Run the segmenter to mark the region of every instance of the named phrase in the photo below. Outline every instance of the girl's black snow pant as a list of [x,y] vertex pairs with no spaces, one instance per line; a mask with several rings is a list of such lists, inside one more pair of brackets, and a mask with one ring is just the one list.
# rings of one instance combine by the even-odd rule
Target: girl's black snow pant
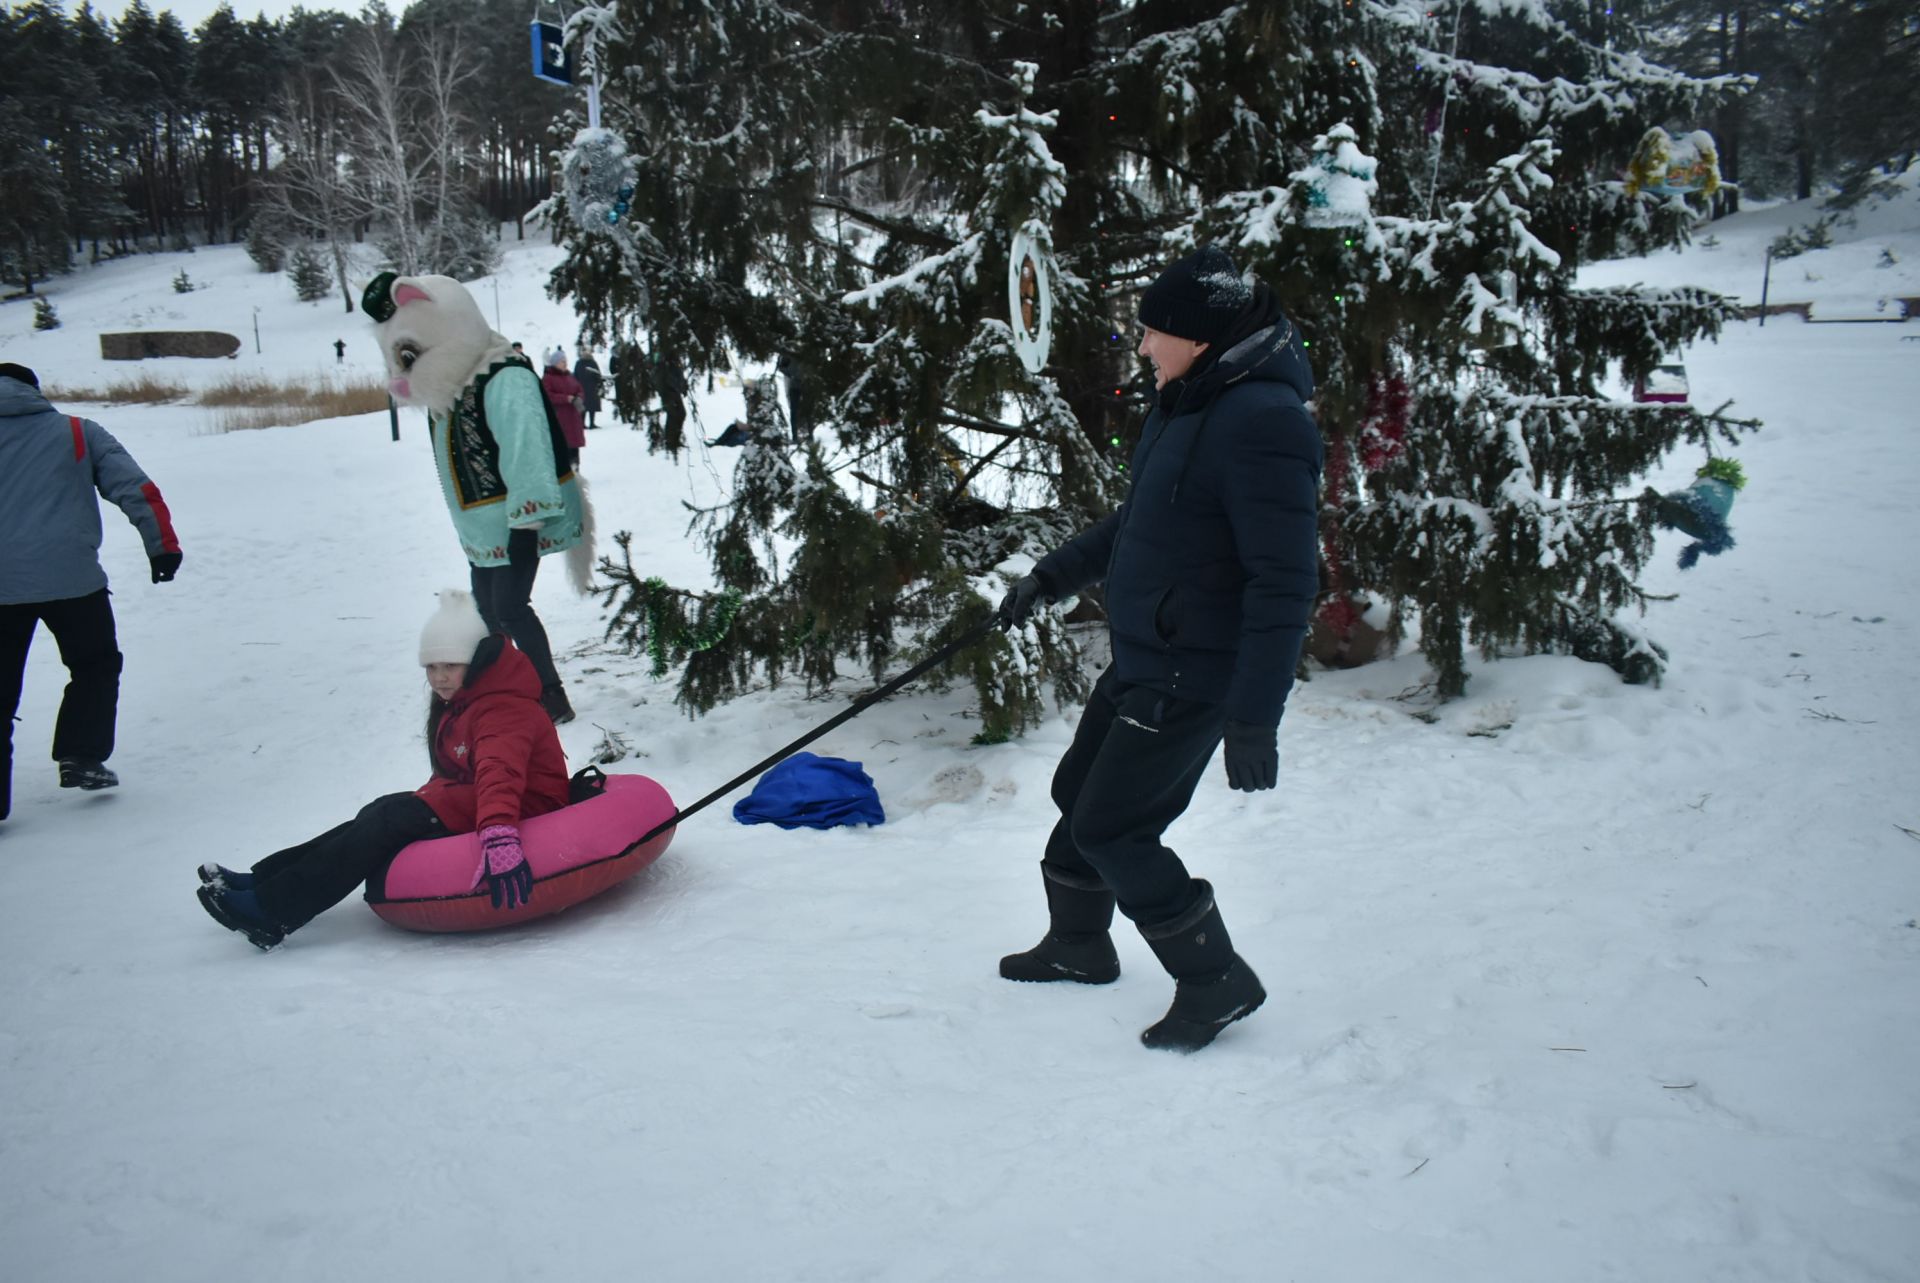
[[1113,890],[1120,910],[1138,925],[1149,926],[1173,920],[1188,909],[1196,898],[1195,884],[1179,856],[1160,841],[1166,829],[1183,813],[1223,736],[1226,717],[1223,705],[1190,701],[1119,681],[1110,666],[1099,678],[1053,779],[1052,795],[1061,815],[1049,838],[1042,863],[1050,878],[1064,885]]
[[446,836],[448,832],[430,806],[415,793],[394,793],[372,800],[352,819],[308,841],[270,855],[253,866],[253,890],[263,911],[278,925],[290,932],[339,902],[368,879],[381,876],[396,855],[413,841]]
[[508,565],[491,567],[471,566],[471,587],[479,614],[491,632],[505,632],[532,663],[544,688],[561,685],[544,626],[529,603],[540,564],[537,532],[531,529],[514,529],[508,536]]

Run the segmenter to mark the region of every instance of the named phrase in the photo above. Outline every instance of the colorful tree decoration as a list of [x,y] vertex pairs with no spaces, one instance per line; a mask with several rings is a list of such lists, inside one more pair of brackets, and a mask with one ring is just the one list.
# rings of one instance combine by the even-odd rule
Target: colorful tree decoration
[[562,29],[559,24],[535,20],[530,23],[532,74],[538,79],[565,86],[573,85],[572,64],[565,46]]
[[1685,366],[1677,362],[1668,362],[1656,366],[1642,379],[1635,382],[1634,401],[1641,403],[1681,404],[1688,402],[1690,391]]
[[1306,206],[1302,219],[1309,227],[1326,228],[1364,225],[1371,216],[1372,200],[1377,190],[1377,161],[1359,148],[1357,134],[1349,124],[1341,123],[1314,139],[1308,166],[1289,175],[1294,181],[1306,184]]
[[1045,367],[1051,346],[1053,305],[1052,266],[1047,255],[1025,228],[1014,232],[1011,242],[1008,285],[1009,309],[1015,351],[1028,372],[1038,374]]
[[1696,540],[1681,551],[1678,564],[1683,569],[1691,568],[1702,554],[1717,555],[1733,547],[1735,542],[1727,521],[1736,493],[1746,485],[1746,479],[1739,461],[1729,457],[1714,457],[1699,469],[1693,482],[1684,490],[1673,492],[1663,497],[1660,504],[1658,522],[1663,528],[1676,529]]
[[579,131],[563,160],[563,178],[568,202],[583,229],[616,228],[628,213],[635,189],[634,169],[622,136],[610,130],[590,127]]
[[1642,137],[1630,159],[1625,186],[1629,196],[1644,191],[1657,195],[1713,195],[1720,186],[1718,155],[1713,138],[1705,130],[1695,130],[1676,139],[1656,125]]

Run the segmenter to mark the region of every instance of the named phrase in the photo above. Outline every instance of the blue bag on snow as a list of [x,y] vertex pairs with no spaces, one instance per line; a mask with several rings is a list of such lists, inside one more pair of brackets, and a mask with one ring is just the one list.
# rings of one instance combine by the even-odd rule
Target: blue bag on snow
[[772,823],[786,829],[801,827],[826,828],[842,825],[882,824],[886,819],[875,786],[859,762],[820,756],[805,751],[793,754],[764,774],[747,797],[734,804],[733,815],[741,824]]

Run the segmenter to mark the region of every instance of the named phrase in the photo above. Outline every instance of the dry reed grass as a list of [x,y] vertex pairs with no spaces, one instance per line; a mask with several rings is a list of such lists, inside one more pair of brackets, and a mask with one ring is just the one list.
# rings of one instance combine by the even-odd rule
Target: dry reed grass
[[351,416],[387,409],[389,396],[384,382],[365,379],[357,380],[306,382],[295,380],[274,380],[258,374],[232,377],[200,393],[197,403],[215,408],[214,430],[222,432],[294,425],[322,419]]
[[294,425],[322,419],[363,414],[388,408],[385,382],[370,379],[276,378],[259,374],[233,375],[193,395],[185,386],[148,375],[111,382],[103,388],[69,385],[47,385],[47,398],[57,402],[89,402],[115,405],[156,404],[184,401],[214,409],[213,430],[222,432]]
[[189,396],[188,389],[182,384],[169,382],[151,374],[144,374],[135,378],[114,380],[103,388],[49,383],[42,389],[49,400],[99,403],[120,405],[133,404],[156,404],[182,400]]

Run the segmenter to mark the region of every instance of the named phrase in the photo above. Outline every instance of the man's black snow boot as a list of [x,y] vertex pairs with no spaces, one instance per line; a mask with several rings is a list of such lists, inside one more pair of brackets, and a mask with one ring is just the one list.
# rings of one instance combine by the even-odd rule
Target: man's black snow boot
[[209,915],[222,926],[242,934],[254,945],[264,951],[273,949],[285,939],[288,932],[266,918],[251,891],[223,890],[210,885],[202,885],[197,892],[198,898]]
[[1176,983],[1176,996],[1165,1017],[1141,1033],[1142,1043],[1151,1048],[1190,1053],[1206,1047],[1230,1024],[1251,1014],[1265,1001],[1266,993],[1258,978],[1233,949],[1208,883],[1196,878],[1194,885],[1199,894],[1192,906],[1170,922],[1140,929],[1147,942]]
[[59,787],[64,788],[78,788],[91,791],[115,787],[119,784],[118,776],[102,763],[88,759],[71,758],[59,760]]
[[1098,882],[1062,879],[1073,877],[1043,866],[1044,883],[1049,905],[1051,926],[1043,940],[1032,949],[1002,957],[999,972],[1004,979],[1027,982],[1070,981],[1086,984],[1106,984],[1116,981],[1121,971],[1109,931],[1115,906],[1115,895]]

